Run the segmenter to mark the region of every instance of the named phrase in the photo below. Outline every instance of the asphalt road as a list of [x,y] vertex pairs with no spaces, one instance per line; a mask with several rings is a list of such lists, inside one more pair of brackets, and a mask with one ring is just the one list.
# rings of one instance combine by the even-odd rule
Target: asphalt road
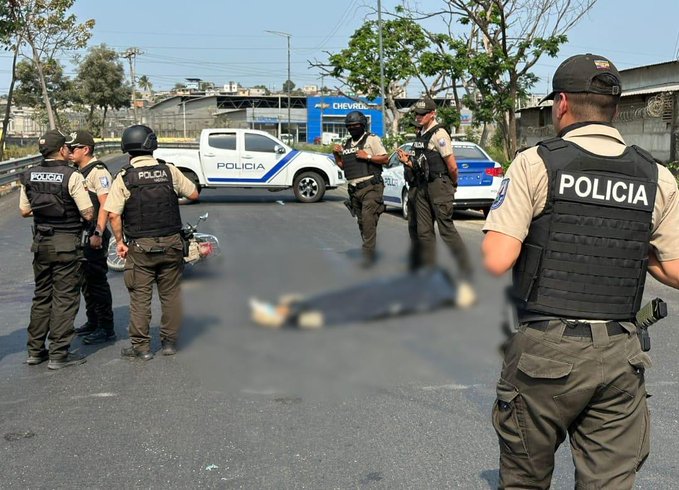
[[[342,204],[342,191],[331,191],[321,204],[298,204],[290,192],[205,190],[199,204],[181,206],[184,221],[193,221],[206,210],[210,217],[200,228],[221,238],[223,262],[188,272],[184,283],[185,317],[179,355],[170,358],[159,356],[147,363],[120,359],[120,348],[127,345],[128,297],[120,273],[110,273],[118,342],[101,346],[73,345],[89,355],[86,365],[55,372],[22,364],[33,285],[29,247],[30,221],[19,218],[16,192],[0,199],[0,302],[0,487],[5,488],[443,488],[488,489],[497,485],[498,448],[489,417],[501,361],[498,355],[501,282],[478,273],[479,305],[467,311],[446,310],[378,322],[329,327],[318,331],[268,330],[250,323],[247,302],[250,297],[272,300],[283,294],[328,291],[365,280],[371,276],[359,269],[360,243],[357,227]],[[653,421],[652,453],[637,480],[639,489],[673,489],[679,485],[676,435],[679,428],[679,370],[676,359],[678,333],[674,327],[679,295],[649,278],[647,297],[662,296],[670,305],[671,318],[652,328],[654,366],[647,375]],[[378,230],[380,261],[373,274],[387,276],[404,272],[408,241],[406,224],[397,210],[383,214]],[[456,222],[478,264],[482,222],[479,212],[458,213]],[[573,469],[567,446],[559,450],[553,489],[573,488]],[[159,305],[154,298],[153,347],[158,348]],[[441,262],[454,272],[455,264],[441,246]],[[76,326],[85,321],[82,308]],[[120,167],[120,156],[110,166]]]

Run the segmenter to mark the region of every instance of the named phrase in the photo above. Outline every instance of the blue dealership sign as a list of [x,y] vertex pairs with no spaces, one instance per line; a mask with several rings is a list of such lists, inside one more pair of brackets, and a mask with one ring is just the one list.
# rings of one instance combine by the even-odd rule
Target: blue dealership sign
[[307,141],[311,143],[322,135],[323,120],[329,117],[336,121],[338,116],[343,117],[348,113],[354,111],[359,111],[365,114],[368,118],[370,122],[370,126],[369,131],[382,137],[383,119],[381,109],[381,98],[370,100],[364,98],[360,98],[360,102],[346,97],[336,96],[307,97]]

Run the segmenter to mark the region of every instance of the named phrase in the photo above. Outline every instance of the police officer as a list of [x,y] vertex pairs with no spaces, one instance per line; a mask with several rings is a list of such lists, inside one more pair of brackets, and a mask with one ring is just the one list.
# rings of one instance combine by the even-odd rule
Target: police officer
[[473,274],[473,270],[467,249],[453,222],[454,198],[458,180],[458,168],[453,152],[452,143],[448,132],[436,121],[436,105],[432,99],[425,98],[418,101],[413,108],[418,129],[415,142],[413,144],[414,156],[401,149],[398,150],[399,159],[404,165],[409,166],[415,171],[418,189],[415,193],[416,197],[417,235],[424,265],[431,266],[436,263],[436,256],[434,222],[437,224],[441,237],[457,260],[460,276],[457,306],[468,306],[475,302],[475,294],[470,284]]
[[[39,139],[39,150],[44,159],[40,164],[25,171],[20,178],[21,186],[19,209],[23,217],[34,217],[34,236],[31,250],[34,254],[33,267],[35,282],[35,290],[28,329],[28,355],[26,364],[37,365],[49,359],[48,369],[55,370],[84,363],[86,358],[68,351],[74,335],[74,321],[80,305],[80,292],[83,276],[83,258],[82,243],[84,226],[83,220],[88,222],[94,219],[94,209],[84,185],[83,177],[67,162],[70,154],[65,136],[58,131],[50,130]],[[49,335],[49,352],[44,345]]]
[[633,319],[640,306],[647,269],[659,281],[679,289],[679,212],[676,181],[671,173],[642,149],[626,146],[619,132],[611,126],[622,89],[620,75],[612,62],[602,56],[590,54],[573,56],[562,63],[553,77],[552,120],[557,136],[518,154],[512,163],[483,229],[487,232],[482,245],[486,268],[497,276],[513,269],[513,293],[518,309],[518,331],[509,337],[492,420],[500,441],[500,488],[549,488],[554,465],[554,451],[569,434],[578,488],[632,489],[635,476],[649,454],[649,423],[644,374],[651,361],[642,350]]
[[345,125],[350,136],[343,145],[335,145],[333,151],[338,166],[343,169],[348,183],[348,189],[352,214],[356,216],[362,240],[363,267],[371,267],[375,261],[376,229],[380,214],[384,212],[385,208],[383,199],[384,185],[381,175],[383,167],[388,161],[388,156],[379,136],[373,134],[368,131],[368,122],[366,116],[359,111],[351,111],[345,117]]
[[91,133],[81,130],[71,133],[68,145],[71,153],[70,158],[74,162],[85,179],[85,184],[92,202],[96,219],[89,231],[89,239],[84,249],[85,263],[84,281],[82,290],[86,305],[87,323],[76,330],[76,335],[85,336],[82,343],[95,344],[115,340],[111,291],[107,278],[107,247],[111,234],[107,227],[108,213],[101,209],[106,200],[112,180],[106,165],[93,156],[95,143]]
[[138,358],[146,361],[152,359],[149,330],[153,284],[157,285],[162,311],[160,333],[163,355],[172,355],[176,353],[176,343],[182,319],[180,283],[184,264],[182,239],[179,232],[182,226],[178,202],[178,196],[196,200],[199,195],[194,184],[172,165],[153,158],[153,151],[158,147],[155,133],[149,127],[134,124],[123,131],[121,146],[123,152],[130,155],[130,162],[115,177],[103,209],[108,212],[119,255],[126,259],[124,281],[130,295],[130,310],[129,333],[132,346],[122,349],[122,357]]

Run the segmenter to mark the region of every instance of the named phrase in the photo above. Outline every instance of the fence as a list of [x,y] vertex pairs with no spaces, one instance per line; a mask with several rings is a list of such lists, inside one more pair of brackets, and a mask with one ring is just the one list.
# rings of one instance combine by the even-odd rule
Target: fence
[[[27,157],[0,162],[0,187],[18,181],[22,172],[26,169],[42,162],[42,155],[35,155]],[[120,141],[108,141],[97,143],[96,147],[97,153],[106,153],[120,151]],[[198,143],[192,142],[172,142],[168,143],[159,143],[159,147],[172,148],[198,149]]]

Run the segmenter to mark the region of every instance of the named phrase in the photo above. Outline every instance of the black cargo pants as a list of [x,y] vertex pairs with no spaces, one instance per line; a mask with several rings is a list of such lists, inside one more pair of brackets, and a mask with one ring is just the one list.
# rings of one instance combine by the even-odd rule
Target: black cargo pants
[[28,333],[27,349],[29,356],[41,356],[45,350],[45,341],[49,337],[49,360],[64,360],[68,355],[68,351],[74,335],[74,323],[80,304],[80,293],[83,281],[84,263],[83,253],[80,247],[80,234],[55,233],[50,236],[36,234],[30,250],[34,253],[33,264],[35,291],[32,303]]
[[107,265],[107,248],[110,238],[110,233],[104,233],[102,240],[102,249],[93,249],[87,245],[84,251],[84,256],[86,260],[83,286],[82,290],[85,301],[87,318],[87,324],[95,328],[100,328],[109,331],[113,331],[114,326],[112,306],[112,296],[110,286],[107,279],[108,266]]

